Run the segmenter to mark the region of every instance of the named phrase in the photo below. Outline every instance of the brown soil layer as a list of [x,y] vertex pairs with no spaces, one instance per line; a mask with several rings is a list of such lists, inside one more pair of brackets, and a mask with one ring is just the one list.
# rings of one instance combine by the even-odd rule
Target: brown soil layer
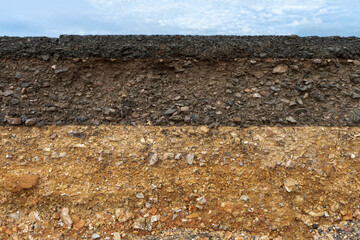
[[43,60],[32,58],[15,59],[0,59],[0,124],[25,124],[31,126],[78,124],[83,125],[114,124],[137,125],[202,125],[225,126],[287,126],[302,125],[325,126],[357,126],[360,121],[360,60],[314,59],[229,59],[222,61],[213,61],[190,59],[127,60],[84,58],[60,59],[52,58]]
[[11,236],[15,239],[58,237],[65,239],[77,239],[83,237],[109,237],[120,236],[125,237],[158,236],[164,229],[185,228],[198,229],[202,231],[220,231],[222,238],[250,239],[252,235],[271,239],[280,236],[284,239],[300,239],[312,237],[314,228],[360,218],[359,199],[359,128],[291,127],[257,127],[243,128],[227,127],[211,128],[203,126],[197,127],[114,126],[54,126],[38,128],[14,127],[2,127],[0,134],[0,172],[2,189],[0,193],[0,233],[4,239]]

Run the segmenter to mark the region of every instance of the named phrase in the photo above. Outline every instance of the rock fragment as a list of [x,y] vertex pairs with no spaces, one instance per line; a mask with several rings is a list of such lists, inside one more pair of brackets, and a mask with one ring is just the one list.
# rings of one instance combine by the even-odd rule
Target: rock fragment
[[242,195],[240,198],[240,200],[245,201],[243,202],[249,201],[249,197],[246,195]]
[[7,174],[5,176],[4,188],[8,191],[11,192],[18,192],[25,189],[30,189],[34,187],[37,183],[39,179],[39,176],[37,175],[27,174],[23,175]]
[[280,73],[278,74],[286,73],[288,70],[288,66],[283,64],[281,64],[277,66],[273,69],[273,73],[275,74]]
[[291,123],[296,123],[297,122],[292,116],[288,116],[287,118],[286,116],[286,120]]
[[115,211],[115,215],[119,222],[122,223],[126,222],[134,218],[134,214],[129,210],[127,210],[124,208],[119,208],[121,209],[116,209]]
[[82,219],[80,220],[75,224],[74,223],[74,228],[77,230],[79,230],[84,227],[86,222],[84,222],[86,221]]
[[21,125],[22,123],[22,119],[20,118],[8,118],[6,119],[9,124],[12,125]]
[[194,161],[194,154],[188,154],[187,157],[187,163],[190,165],[192,165]]
[[94,233],[91,238],[94,239],[100,239],[101,237],[99,234],[95,233]]
[[144,197],[143,193],[139,193],[135,195],[137,196],[136,197],[139,199],[143,199]]
[[287,178],[286,180],[285,178],[284,185],[284,186],[287,192],[291,192],[295,190],[297,185],[299,184],[298,181],[295,180],[291,178]]
[[36,124],[39,120],[40,119],[34,118],[29,118],[31,119],[27,119],[25,122],[25,125],[28,126],[32,126]]
[[149,166],[151,166],[157,163],[158,161],[158,157],[156,153],[152,154],[151,155],[149,158]]
[[69,208],[63,208],[61,211],[60,216],[61,220],[68,226],[71,227],[73,223],[73,222],[69,214]]
[[207,201],[205,197],[203,195],[202,197],[198,197],[196,200],[198,204],[204,205]]

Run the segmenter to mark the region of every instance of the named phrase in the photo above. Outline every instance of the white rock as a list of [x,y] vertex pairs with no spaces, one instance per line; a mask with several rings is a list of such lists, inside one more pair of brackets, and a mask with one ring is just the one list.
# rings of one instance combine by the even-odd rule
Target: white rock
[[149,166],[151,166],[157,163],[158,162],[158,158],[157,153],[155,153],[151,155],[149,159]]
[[205,197],[203,196],[196,199],[196,201],[200,204],[204,205],[207,201]]
[[70,227],[73,223],[73,222],[69,214],[69,208],[63,208],[61,211],[60,216],[61,220],[68,226]]
[[261,95],[258,93],[254,93],[253,96],[255,98],[261,98]]
[[192,165],[194,160],[194,154],[188,154],[187,157],[187,163],[190,165]]
[[139,193],[135,195],[137,196],[136,197],[140,199],[143,199],[144,197],[143,193]]
[[240,200],[244,201],[248,201],[249,199],[250,198],[246,195],[242,195],[240,198]]
[[286,118],[286,119],[288,122],[295,123],[297,122],[293,117],[289,116],[287,117]]
[[160,215],[155,215],[151,217],[151,223],[156,222],[160,220]]
[[286,73],[288,70],[288,66],[283,64],[277,66],[273,69],[273,73]]
[[298,181],[295,180],[290,178],[286,178],[288,179],[285,179],[284,184],[284,186],[287,192],[291,192],[295,190],[295,186],[299,184]]
[[119,232],[114,232],[113,234],[114,240],[121,240],[121,237]]

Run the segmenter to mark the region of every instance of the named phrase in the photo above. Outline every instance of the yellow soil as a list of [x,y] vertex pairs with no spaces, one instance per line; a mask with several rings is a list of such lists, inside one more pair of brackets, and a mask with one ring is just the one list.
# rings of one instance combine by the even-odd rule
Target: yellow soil
[[[60,233],[64,236],[79,237],[86,233],[93,232],[109,236],[114,232],[139,235],[158,234],[160,230],[171,228],[195,228],[207,230],[240,231],[256,234],[302,238],[311,236],[309,231],[314,223],[329,224],[345,220],[355,220],[359,214],[360,128],[287,127],[252,127],[243,129],[230,127],[211,128],[205,127],[105,126],[55,126],[38,128],[8,127],[0,128],[0,183],[2,187],[0,191],[0,235],[22,240],[30,234],[34,237],[56,236]],[[10,191],[9,180],[26,174],[36,175],[40,177],[36,185]],[[69,208],[72,221],[72,226],[64,226],[64,219],[60,214],[64,208]],[[151,158],[154,164],[148,165]],[[192,154],[195,158],[191,164]],[[37,224],[35,229],[29,228]]]

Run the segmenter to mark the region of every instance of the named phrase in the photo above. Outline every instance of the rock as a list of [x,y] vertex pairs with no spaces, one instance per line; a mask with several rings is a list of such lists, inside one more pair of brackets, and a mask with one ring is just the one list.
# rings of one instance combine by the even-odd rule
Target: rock
[[201,126],[198,128],[201,132],[206,133],[210,132],[209,131],[209,128],[205,126]]
[[246,201],[244,202],[249,201],[249,197],[246,195],[242,195],[240,198],[240,200],[244,201]]
[[41,219],[38,213],[34,211],[32,211],[28,216],[28,221],[31,221],[29,222],[34,223],[38,221],[41,221]]
[[288,66],[283,64],[277,66],[273,69],[273,73],[275,74],[280,73],[280,74],[282,73],[286,73],[288,70]]
[[151,217],[151,223],[156,222],[160,220],[160,215],[155,215]]
[[354,92],[352,95],[352,98],[355,99],[359,99],[360,98],[360,94]]
[[27,174],[23,175],[7,174],[5,175],[5,179],[4,186],[5,190],[12,192],[18,192],[25,189],[30,189],[34,187],[37,183],[39,179],[39,176],[37,175]]
[[70,130],[68,133],[69,136],[77,138],[81,138],[82,139],[86,137],[86,133],[82,131],[74,131]]
[[121,209],[116,209],[115,211],[115,215],[119,222],[122,223],[126,222],[134,218],[134,214],[129,210],[127,210],[124,208],[119,208]]
[[222,201],[221,206],[224,210],[225,211],[231,214],[232,214],[233,210],[237,207],[237,203],[231,202],[223,202]]
[[99,234],[95,233],[94,233],[91,238],[94,239],[100,239],[101,237]]
[[28,126],[32,126],[36,124],[39,120],[40,119],[34,118],[29,118],[31,119],[27,119],[25,122],[25,125]]
[[74,225],[73,227],[77,230],[79,230],[84,227],[86,222],[84,222],[86,221],[82,219],[80,220],[75,224]]
[[9,104],[13,106],[14,105],[20,104],[19,103],[20,101],[18,99],[14,98],[10,100],[9,103]]
[[69,214],[69,208],[63,208],[61,211],[60,216],[61,220],[69,227],[71,227],[73,223],[73,222]]
[[289,116],[285,118],[287,119],[286,120],[291,123],[296,123],[297,122],[293,117]]
[[139,193],[135,195],[137,196],[136,197],[139,199],[143,199],[144,197],[143,193]]
[[153,153],[155,154],[151,154],[151,156],[149,158],[149,166],[151,166],[157,163],[158,162],[158,158],[157,153]]
[[22,124],[22,119],[20,118],[7,118],[7,122],[11,125],[18,125]]
[[261,95],[258,93],[254,93],[253,96],[253,98],[261,98]]
[[299,184],[298,181],[295,180],[290,178],[286,178],[288,179],[285,179],[284,184],[284,186],[287,192],[291,192],[295,190],[297,185]]
[[321,64],[322,62],[322,60],[320,59],[315,59],[312,61],[316,64]]
[[356,123],[359,122],[360,122],[360,111],[356,109],[354,109],[350,114],[352,121]]
[[287,168],[291,168],[295,167],[295,162],[291,160],[289,160],[285,163],[285,167]]
[[171,115],[176,112],[176,110],[172,108],[171,108],[167,110],[164,114],[169,116],[170,115]]
[[360,79],[359,75],[355,73],[355,74],[350,75],[350,77],[349,77],[352,82],[356,83],[360,83]]
[[251,89],[246,88],[245,90],[244,88],[244,92],[249,93],[251,92]]
[[358,60],[354,60],[353,63],[354,65],[359,66],[360,66],[360,61]]
[[22,78],[22,74],[18,72],[15,73],[15,78],[19,79]]
[[192,165],[194,160],[194,154],[188,154],[187,157],[187,163],[190,165]]
[[202,197],[199,197],[195,200],[199,203],[198,204],[204,205],[207,201],[205,197],[203,195]]
[[57,74],[66,72],[70,69],[66,68],[58,68],[54,70],[54,73]]
[[265,58],[267,55],[267,53],[260,53],[259,56],[261,58]]
[[151,231],[152,229],[151,223],[149,224],[144,217],[141,217],[137,219],[134,222],[133,227],[134,229],[138,229],[146,231]]
[[241,124],[242,123],[242,119],[240,118],[232,118],[232,120],[230,120],[236,124]]
[[6,97],[12,95],[13,93],[13,91],[11,90],[6,90],[1,94]]
[[324,211],[314,212],[312,211],[311,210],[308,214],[313,217],[320,217],[324,216]]
[[188,106],[184,106],[180,108],[180,112],[188,112],[189,111],[189,107]]
[[270,89],[275,92],[280,92],[280,89],[274,86],[271,86]]
[[119,232],[114,232],[113,234],[114,240],[121,240],[121,237]]

